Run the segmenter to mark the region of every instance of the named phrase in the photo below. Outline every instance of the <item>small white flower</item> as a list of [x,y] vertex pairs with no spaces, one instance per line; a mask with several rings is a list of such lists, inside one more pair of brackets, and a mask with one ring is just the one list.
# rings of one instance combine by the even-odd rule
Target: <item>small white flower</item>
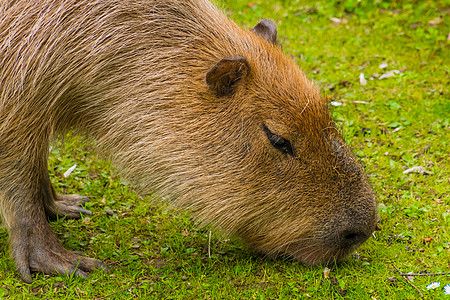
[[445,286],[444,287],[444,294],[446,295],[450,295],[450,284],[449,284]]
[[430,290],[430,289],[434,289],[440,286],[440,282],[434,282],[430,283],[428,286],[427,284],[427,289]]

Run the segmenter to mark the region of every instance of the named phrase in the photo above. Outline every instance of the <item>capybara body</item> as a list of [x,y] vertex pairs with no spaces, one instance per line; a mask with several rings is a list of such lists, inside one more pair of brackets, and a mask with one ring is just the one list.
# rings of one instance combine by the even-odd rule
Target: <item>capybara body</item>
[[85,271],[108,267],[96,260],[63,249],[46,220],[58,215],[76,218],[87,212],[80,207],[84,199],[77,195],[57,195],[51,185],[46,167],[50,141],[71,129],[96,140],[99,153],[110,159],[143,193],[155,191],[169,198],[179,207],[189,209],[202,222],[215,224],[225,232],[240,237],[257,250],[272,256],[286,254],[306,264],[328,263],[342,258],[367,239],[375,229],[376,211],[374,196],[364,172],[338,132],[317,89],[276,44],[276,28],[272,22],[264,20],[248,31],[241,29],[206,0],[39,0],[5,0],[0,3],[0,205],[3,220],[9,232],[11,252],[20,276],[26,281],[31,281],[31,271],[50,273],[74,272],[87,277]]

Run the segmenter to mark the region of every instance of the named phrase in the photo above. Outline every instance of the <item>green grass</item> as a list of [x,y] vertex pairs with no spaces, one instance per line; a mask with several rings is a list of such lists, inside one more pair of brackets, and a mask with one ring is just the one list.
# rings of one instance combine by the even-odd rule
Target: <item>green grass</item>
[[[51,299],[98,299],[106,296],[110,299],[154,298],[175,299],[287,299],[296,297],[306,299],[418,299],[420,293],[399,275],[395,267],[404,272],[450,272],[450,110],[449,83],[450,41],[446,38],[450,31],[450,6],[445,0],[429,1],[288,1],[255,1],[223,0],[222,4],[227,14],[243,27],[251,27],[261,18],[271,18],[279,25],[279,38],[285,52],[292,56],[306,73],[321,86],[324,97],[341,106],[331,106],[331,110],[345,137],[365,166],[377,195],[380,208],[380,231],[342,264],[332,267],[328,278],[324,278],[323,268],[305,266],[289,260],[271,260],[256,256],[238,240],[227,238],[212,230],[195,225],[187,213],[138,195],[112,171],[108,163],[99,161],[91,151],[93,147],[78,137],[67,136],[65,143],[54,144],[49,166],[53,182],[59,193],[77,193],[90,196],[91,201],[85,206],[95,214],[80,220],[58,220],[52,223],[53,229],[66,247],[103,260],[112,267],[111,273],[93,272],[87,280],[72,277],[35,275],[33,283],[28,285],[20,281],[8,252],[7,232],[0,228],[0,299],[44,298]],[[428,299],[450,298],[443,295],[443,285],[450,284],[450,276],[417,276],[412,283]],[[403,174],[404,170],[416,166],[424,166],[429,174]],[[384,79],[370,79],[373,74],[381,75],[389,70],[400,70],[400,74]],[[426,285],[433,281],[441,281],[441,288],[427,291]],[[76,162],[77,167],[69,178],[64,178],[62,174]],[[360,73],[364,73],[368,85],[359,84]],[[332,21],[332,17],[347,20],[339,25]],[[428,23],[438,18],[443,21],[433,27]],[[386,62],[389,66],[380,70],[379,65]]]

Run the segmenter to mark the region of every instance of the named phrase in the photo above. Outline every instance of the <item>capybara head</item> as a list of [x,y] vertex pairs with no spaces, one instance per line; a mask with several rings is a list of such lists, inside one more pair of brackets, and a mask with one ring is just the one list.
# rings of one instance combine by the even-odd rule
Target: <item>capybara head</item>
[[177,202],[182,206],[191,208],[202,221],[214,223],[229,233],[236,235],[261,252],[274,256],[286,254],[306,264],[326,263],[341,259],[370,237],[376,226],[376,207],[375,198],[362,167],[347,146],[332,120],[327,105],[314,85],[305,76],[294,62],[285,55],[276,43],[276,27],[271,21],[263,20],[250,32],[240,32],[239,42],[230,47],[215,51],[209,69],[192,74],[195,89],[195,109],[187,112],[181,124],[171,131],[174,139],[166,140],[157,152],[178,153],[183,149],[182,159],[171,157],[170,166],[180,166],[164,178],[172,178],[171,184],[166,181],[163,185],[179,192]]
[[325,263],[342,258],[366,240],[374,230],[376,222],[376,207],[374,195],[363,169],[346,145],[330,116],[327,105],[313,85],[291,60],[287,59],[276,45],[276,27],[269,20],[263,20],[253,29],[256,34],[268,41],[263,50],[256,48],[252,54],[245,57],[231,57],[221,60],[207,73],[206,81],[224,107],[230,110],[239,110],[239,117],[220,125],[233,129],[226,130],[231,138],[223,138],[229,145],[230,156],[238,158],[233,161],[234,166],[223,175],[235,184],[223,192],[218,203],[205,208],[204,215],[215,215],[214,219],[218,220],[256,248],[267,254],[287,254],[307,264]]

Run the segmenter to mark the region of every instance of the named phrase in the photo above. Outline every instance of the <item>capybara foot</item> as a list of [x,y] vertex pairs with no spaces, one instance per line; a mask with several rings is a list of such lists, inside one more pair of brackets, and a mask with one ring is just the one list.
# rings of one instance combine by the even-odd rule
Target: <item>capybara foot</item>
[[55,218],[57,214],[60,218],[64,216],[69,218],[78,219],[81,217],[81,214],[87,215],[91,215],[92,212],[81,207],[84,204],[89,201],[88,197],[75,194],[64,195],[58,194],[56,199],[54,203],[55,208],[50,208],[47,216],[51,218]]
[[87,257],[78,253],[66,250],[59,242],[51,230],[50,226],[46,224],[43,229],[38,226],[28,230],[19,230],[11,231],[15,233],[11,238],[11,249],[16,265],[17,270],[21,278],[28,283],[32,282],[31,272],[42,272],[46,274],[63,274],[79,276],[87,279],[89,275],[85,272],[90,272],[96,269],[101,269],[108,273],[109,267],[102,262],[98,260]]

